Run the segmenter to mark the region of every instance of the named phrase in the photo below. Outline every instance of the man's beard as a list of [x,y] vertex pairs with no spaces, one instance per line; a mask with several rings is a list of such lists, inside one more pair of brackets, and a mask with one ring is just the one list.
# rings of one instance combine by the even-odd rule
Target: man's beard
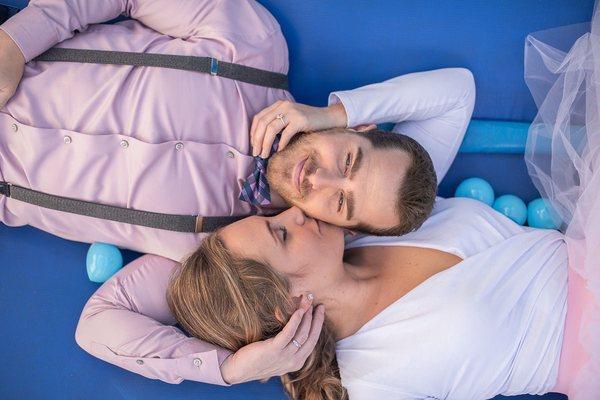
[[[311,185],[307,178],[316,171],[316,162],[317,156],[311,143],[313,133],[308,133],[304,134],[298,134],[292,138],[284,150],[278,152],[270,157],[267,172],[267,178],[271,190],[275,190],[284,200],[290,204],[295,204],[305,199],[311,189]],[[292,179],[293,170],[298,162],[308,156],[308,158],[304,166],[305,173],[303,181],[300,184],[300,196],[298,193]]]

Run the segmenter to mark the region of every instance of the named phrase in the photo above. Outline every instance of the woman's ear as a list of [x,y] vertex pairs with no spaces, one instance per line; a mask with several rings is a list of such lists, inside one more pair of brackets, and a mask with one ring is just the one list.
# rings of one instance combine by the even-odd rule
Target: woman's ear
[[275,319],[282,324],[284,324],[285,325],[287,321],[284,319],[283,314],[279,308],[278,307],[275,311]]
[[[305,310],[305,312],[309,308],[313,301],[314,297],[315,296],[310,293],[304,294],[297,296],[292,296],[292,301],[294,309],[290,311],[290,315],[297,310],[301,308]],[[278,308],[274,311],[274,315],[277,321],[285,324],[288,322],[284,317],[284,313]]]
[[[293,296],[292,299],[293,309],[289,311],[289,315],[291,316],[291,314],[301,306],[303,297],[304,296],[300,295],[298,296]],[[275,319],[279,322],[285,325],[288,321],[284,317],[285,313],[278,307],[275,311],[274,313]]]

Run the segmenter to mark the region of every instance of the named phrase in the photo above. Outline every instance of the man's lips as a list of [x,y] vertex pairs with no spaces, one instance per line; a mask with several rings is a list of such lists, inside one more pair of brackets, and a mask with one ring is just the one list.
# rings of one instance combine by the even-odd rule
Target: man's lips
[[298,163],[294,169],[293,178],[293,184],[297,191],[298,195],[301,195],[300,186],[300,182],[301,183],[304,176],[303,172],[303,168],[308,158],[308,156],[302,160]]

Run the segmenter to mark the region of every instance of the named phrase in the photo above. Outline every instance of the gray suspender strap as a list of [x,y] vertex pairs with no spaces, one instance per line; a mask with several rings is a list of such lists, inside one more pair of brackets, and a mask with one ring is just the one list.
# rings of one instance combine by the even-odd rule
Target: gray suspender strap
[[91,217],[159,229],[189,233],[210,232],[243,218],[243,216],[204,217],[185,215],[175,215],[136,210],[132,209],[90,202],[52,195],[0,181],[0,194],[10,198],[45,208]]
[[34,59],[34,61],[57,61],[102,64],[145,66],[159,67],[200,72],[266,87],[288,90],[288,82],[287,75],[255,68],[238,64],[221,61],[210,57],[186,56],[149,53],[143,53],[64,48],[54,47]]

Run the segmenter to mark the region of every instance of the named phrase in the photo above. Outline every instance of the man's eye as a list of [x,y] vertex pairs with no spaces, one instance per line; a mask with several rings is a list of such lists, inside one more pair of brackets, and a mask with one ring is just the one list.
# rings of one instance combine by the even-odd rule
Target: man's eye
[[338,212],[340,212],[342,208],[344,201],[344,194],[342,193],[340,193],[340,195],[338,203]]
[[347,173],[349,166],[350,168],[351,159],[351,155],[352,154],[348,153],[345,164],[345,173]]
[[287,238],[287,229],[283,226],[282,226],[279,228],[282,233],[282,238],[283,242],[286,242]]

